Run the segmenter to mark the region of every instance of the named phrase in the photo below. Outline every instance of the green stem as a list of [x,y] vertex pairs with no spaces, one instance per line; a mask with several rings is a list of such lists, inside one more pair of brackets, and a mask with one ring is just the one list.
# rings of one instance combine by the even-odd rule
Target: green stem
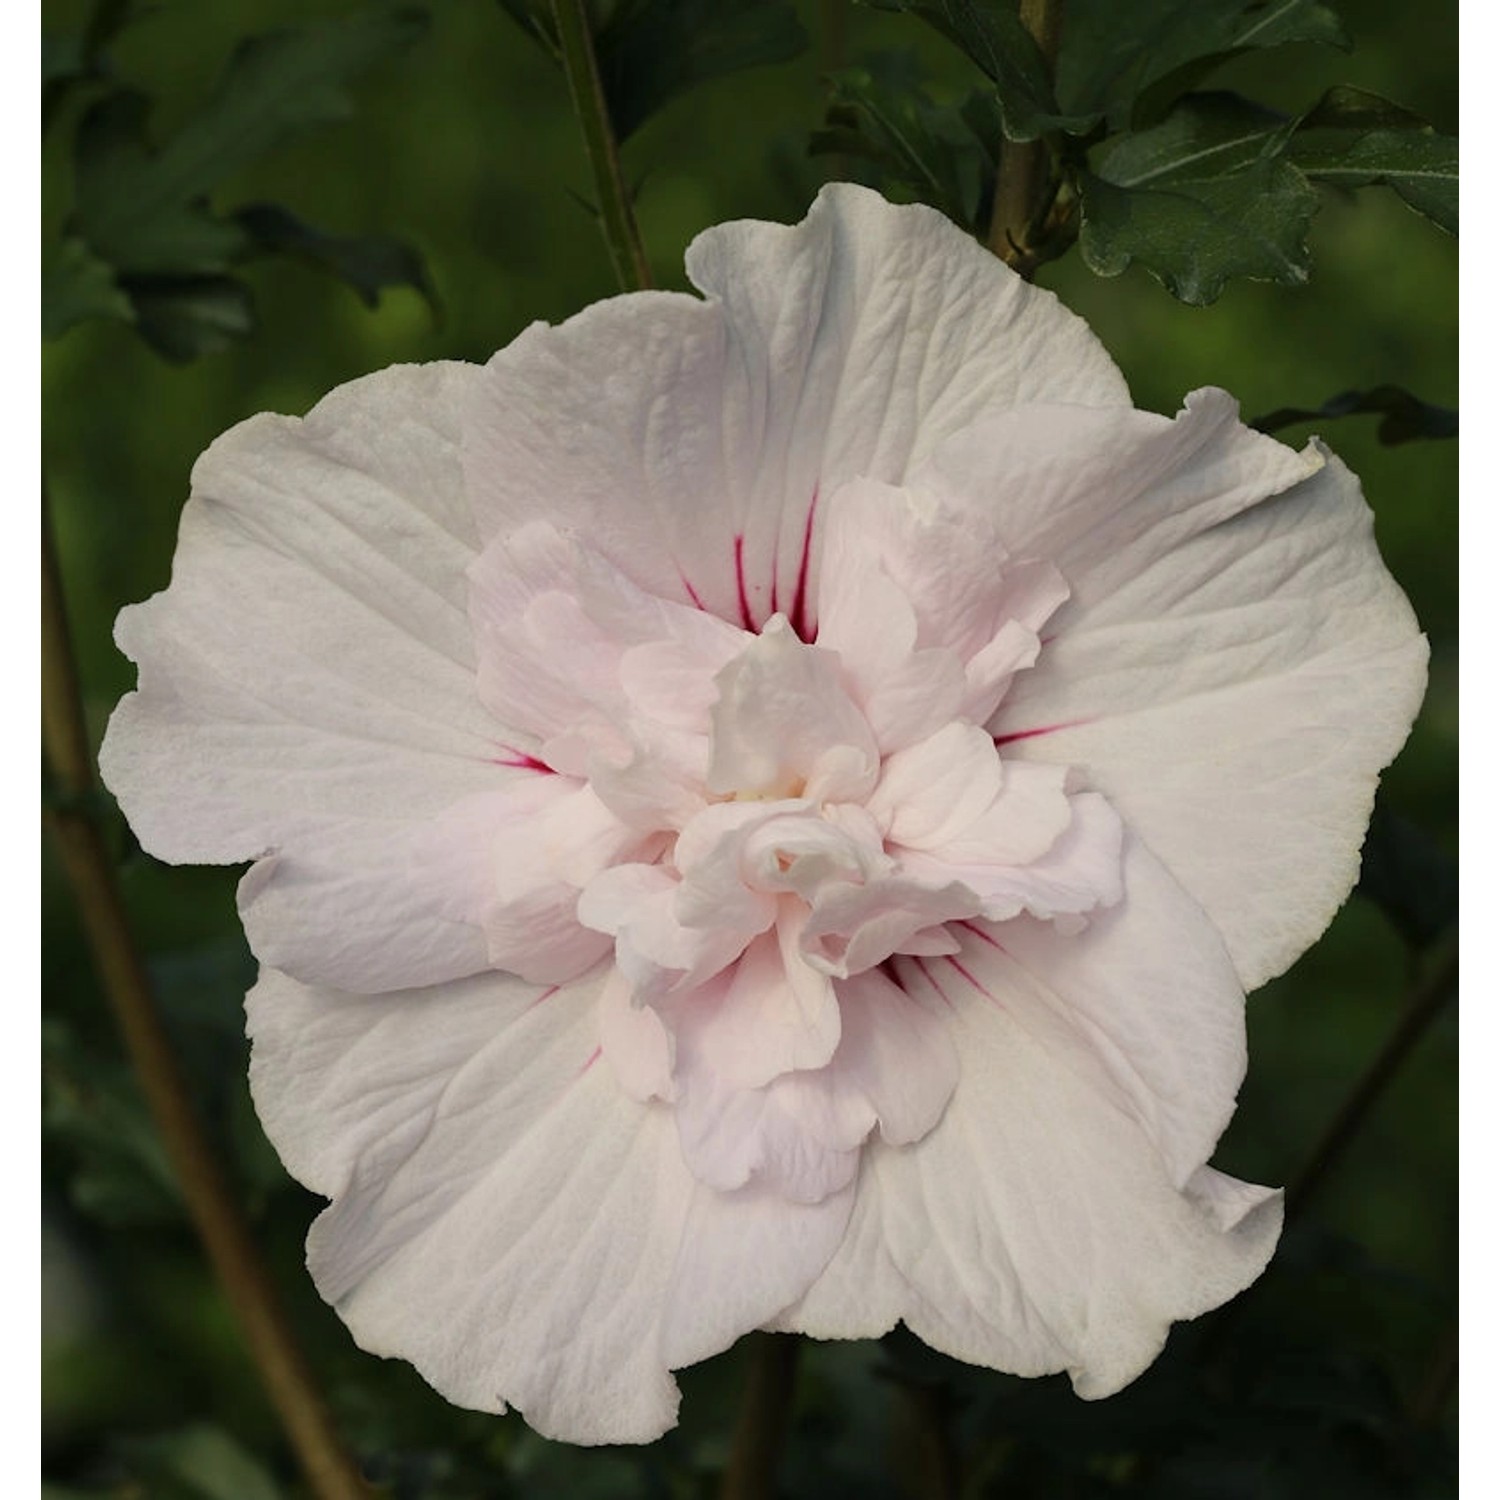
[[820,0],[820,60],[822,69],[827,75],[837,72],[846,66],[848,55],[848,21],[850,0]]
[[750,1363],[744,1397],[719,1500],[769,1500],[775,1493],[775,1474],[790,1423],[796,1368],[801,1342],[800,1336],[760,1332],[749,1335]]
[[[1033,239],[1047,207],[1052,190],[1052,161],[1046,141],[1040,139],[1023,143],[1003,139],[999,146],[999,163],[988,240],[991,251],[1028,279],[1044,258]],[[1064,0],[1020,0],[1020,20],[1037,43],[1050,70],[1055,67],[1062,26]]]
[[[819,11],[819,60],[825,97],[825,110],[832,91],[832,79],[848,65],[848,16],[850,0],[821,0]],[[827,181],[846,181],[851,175],[850,157],[842,151],[824,157],[824,176]]]
[[650,288],[652,279],[621,168],[618,148],[599,72],[583,0],[552,0],[559,50],[593,174],[599,204],[601,228],[622,290]]
[[45,814],[77,901],[93,957],[137,1075],[199,1235],[242,1326],[249,1349],[317,1500],[367,1500],[372,1493],[343,1445],[298,1346],[252,1238],[202,1133],[183,1077],[153,1001],[141,956],[130,931],[113,865],[94,812],[98,797],[46,492],[42,510],[43,745],[47,764],[59,794]]

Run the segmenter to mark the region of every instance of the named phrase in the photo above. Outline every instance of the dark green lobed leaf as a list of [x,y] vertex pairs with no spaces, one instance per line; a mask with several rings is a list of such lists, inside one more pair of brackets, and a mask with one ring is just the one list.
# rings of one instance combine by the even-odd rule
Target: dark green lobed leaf
[[43,32],[41,45],[42,127],[44,134],[65,97],[79,84],[109,76],[109,63],[106,50],[117,34],[134,18],[130,0],[98,0],[82,33],[66,34]]
[[595,40],[598,66],[616,135],[622,142],[671,100],[697,84],[740,70],[787,61],[801,53],[808,45],[807,34],[788,0],[620,0]]
[[81,1041],[68,1023],[48,1017],[42,1029],[43,1135],[48,1146],[66,1153],[69,1195],[79,1211],[111,1226],[174,1223],[185,1211],[173,1172],[132,1071],[117,1059],[103,1054]]
[[1347,48],[1349,42],[1334,12],[1318,0],[1130,0],[1127,26],[1120,0],[1068,0],[1057,70],[1057,97],[1065,113],[1104,115],[1113,131],[1129,126],[1137,100],[1168,79],[1174,79],[1180,93],[1237,52],[1307,41]]
[[304,27],[249,39],[235,52],[215,92],[200,112],[157,151],[145,139],[146,100],[131,91],[117,91],[91,110],[80,128],[77,146],[77,228],[93,249],[122,273],[184,275],[224,271],[245,247],[239,227],[213,218],[206,197],[218,185],[293,131],[349,115],[351,106],[343,85],[357,73],[416,38],[426,26],[425,11],[403,4],[380,4]]
[[[617,139],[622,142],[671,100],[698,84],[740,70],[789,60],[806,49],[809,40],[790,0],[617,0],[595,23],[593,42],[601,83]],[[559,66],[562,61],[549,0],[498,0],[503,9]]]
[[185,362],[223,348],[254,330],[254,303],[248,287],[231,276],[132,276],[125,283],[134,304],[139,332],[161,355],[175,362]]
[[129,298],[118,284],[110,266],[91,252],[82,240],[74,236],[44,250],[41,286],[41,316],[43,337],[50,340],[59,337],[75,324],[89,318],[103,318],[132,321],[136,315]]
[[1295,286],[1306,281],[1311,263],[1304,239],[1318,198],[1300,171],[1279,157],[1292,124],[1260,107],[1231,94],[1203,94],[1185,98],[1159,126],[1117,138],[1100,152],[1095,170],[1084,174],[1081,247],[1086,263],[1099,275],[1116,275],[1137,259],[1179,299],[1194,304],[1213,302],[1230,276],[1246,276]]
[[1310,179],[1350,188],[1379,184],[1390,186],[1408,205],[1453,235],[1458,233],[1458,141],[1436,133],[1423,119],[1380,97],[1357,89],[1341,87],[1330,90],[1302,120],[1288,145],[1287,155]]
[[1336,395],[1315,409],[1290,407],[1280,408],[1253,421],[1249,425],[1268,433],[1296,424],[1351,415],[1379,413],[1383,417],[1376,432],[1380,443],[1391,446],[1422,439],[1444,439],[1458,436],[1458,411],[1423,402],[1401,387],[1385,385],[1365,391],[1351,390]]
[[256,204],[239,210],[234,218],[251,243],[260,251],[294,256],[331,273],[350,285],[368,307],[377,306],[381,291],[393,287],[409,287],[419,292],[436,311],[437,299],[421,254],[397,239],[380,235],[337,235],[312,226],[277,204]]
[[922,19],[964,51],[996,86],[1005,136],[1024,143],[1052,130],[1085,135],[1099,120],[1098,110],[1060,110],[1047,64],[1035,40],[1021,23],[1013,0],[877,0],[871,0],[878,8],[902,11]]
[[815,153],[840,152],[870,159],[882,169],[883,184],[897,184],[967,228],[976,227],[982,192],[994,170],[964,116],[964,107],[936,105],[918,83],[907,58],[885,54],[870,58],[867,66],[845,70],[833,77],[827,128],[814,134],[810,149]]
[[224,1430],[203,1423],[156,1437],[122,1442],[120,1446],[129,1468],[156,1500],[283,1500],[284,1493],[258,1461]]

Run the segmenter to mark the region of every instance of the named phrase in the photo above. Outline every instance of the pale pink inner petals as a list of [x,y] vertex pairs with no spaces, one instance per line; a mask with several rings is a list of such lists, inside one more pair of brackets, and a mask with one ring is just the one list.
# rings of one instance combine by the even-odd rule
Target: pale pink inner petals
[[819,643],[836,651],[885,752],[900,748],[960,717],[982,724],[994,713],[1014,673],[1034,664],[1040,648],[1039,629],[1068,596],[1067,583],[1048,561],[1010,560],[990,517],[978,508],[965,510],[922,491],[855,479],[839,489],[829,506],[820,583]]
[[605,980],[599,999],[599,1032],[601,1049],[625,1093],[642,1102],[655,1097],[670,1101],[676,1095],[672,1079],[675,1051],[673,1034],[652,1007],[635,1005],[630,982],[621,969],[614,969]]
[[787,903],[775,930],[754,940],[714,994],[685,998],[683,1005],[692,1009],[701,1061],[733,1089],[759,1088],[786,1073],[826,1066],[840,1040],[840,1010],[830,979],[805,963],[797,950],[797,939],[806,916]]
[[481,693],[491,708],[535,736],[538,758],[557,773],[508,788],[455,838],[469,848],[490,839],[490,870],[470,915],[483,926],[493,963],[540,983],[570,981],[611,950],[616,964],[599,1000],[599,1047],[631,1097],[672,1101],[690,1170],[720,1192],[759,1186],[809,1204],[850,1184],[861,1144],[878,1126],[892,1139],[915,1140],[940,1117],[957,1069],[937,1016],[911,1001],[878,968],[897,955],[936,960],[959,950],[953,923],[1030,914],[1076,928],[1120,898],[1120,826],[1102,797],[1071,787],[1065,768],[1006,761],[980,721],[1042,649],[1038,630],[1068,592],[1051,564],[1008,558],[984,517],[890,485],[855,480],[833,495],[817,582],[822,611],[818,640],[804,641],[784,614],[765,615],[747,591],[736,623],[646,593],[581,539],[536,522],[487,547],[470,571]]
[[807,794],[831,801],[860,801],[874,784],[880,758],[866,721],[840,686],[837,660],[830,652],[800,643],[783,616],[774,616],[755,640],[723,669],[716,680],[718,700],[711,712],[713,747],[707,786],[712,793],[753,797],[801,795],[811,782],[818,786]]
[[[480,697],[495,712],[501,704],[521,716],[521,726],[544,740],[589,725],[606,725],[626,715],[632,690],[672,729],[694,716],[694,695],[673,696],[683,688],[683,665],[691,677],[706,666],[709,675],[743,649],[747,636],[712,615],[647,594],[598,553],[543,522],[534,522],[489,545],[470,567],[470,609],[478,648]],[[654,646],[652,655],[624,667],[632,647]],[[705,689],[698,687],[697,699],[706,710]],[[558,769],[584,769],[547,759]]]
[[577,921],[576,908],[581,891],[596,875],[622,861],[655,856],[663,837],[624,825],[597,798],[589,786],[568,776],[531,777],[457,804],[432,825],[424,842],[429,851],[446,850],[470,879],[447,890],[444,909],[449,918],[470,922],[484,933],[492,966],[537,983],[561,983],[581,975],[609,950],[609,944]]

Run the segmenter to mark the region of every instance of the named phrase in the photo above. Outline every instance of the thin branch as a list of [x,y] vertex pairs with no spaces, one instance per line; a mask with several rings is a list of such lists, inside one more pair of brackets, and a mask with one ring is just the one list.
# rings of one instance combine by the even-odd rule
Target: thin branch
[[1286,1210],[1288,1219],[1299,1213],[1344,1155],[1393,1079],[1455,990],[1458,978],[1458,943],[1456,931],[1448,938],[1438,959],[1408,997],[1397,1022],[1380,1053],[1372,1061],[1330,1123],[1299,1176],[1286,1193]]
[[950,1425],[950,1402],[945,1392],[930,1385],[903,1383],[901,1387],[907,1420],[900,1432],[909,1491],[914,1500],[956,1500],[961,1491],[959,1459]]
[[[1299,1214],[1342,1159],[1394,1078],[1453,994],[1458,980],[1458,937],[1455,929],[1442,944],[1440,954],[1405,999],[1399,1017],[1383,1047],[1366,1069],[1332,1119],[1300,1174],[1286,1192],[1286,1223]],[[1266,1285],[1261,1281],[1219,1312],[1200,1337],[1194,1358],[1202,1366],[1215,1359]]]
[[110,855],[94,815],[98,797],[45,491],[42,516],[43,738],[45,755],[58,795],[46,816],[74,892],[99,975],[198,1232],[243,1328],[249,1349],[317,1500],[367,1500],[372,1493],[343,1444],[303,1358],[254,1243],[205,1140],[182,1075],[153,1002],[144,966],[130,931]]
[[774,1495],[776,1470],[790,1424],[796,1368],[801,1342],[800,1336],[759,1332],[750,1335],[750,1364],[743,1401],[720,1494],[722,1500],[769,1500]]
[[1413,1426],[1420,1428],[1435,1426],[1441,1421],[1458,1382],[1460,1353],[1460,1329],[1456,1318],[1444,1332],[1435,1351],[1429,1360],[1425,1375],[1410,1406],[1410,1416]]
[[[1053,169],[1048,145],[1041,139],[1023,143],[1003,139],[999,144],[999,162],[988,241],[992,251],[1021,274],[1030,278],[1042,258],[1038,253],[1032,237],[1050,202]],[[1020,20],[1037,43],[1050,72],[1055,66],[1062,26],[1064,0],[1020,0]]]
[[820,65],[824,74],[833,74],[844,68],[848,60],[848,24],[850,0],[820,0]]
[[650,287],[652,279],[622,171],[617,144],[595,56],[584,0],[551,0],[560,52],[593,174],[599,204],[601,228],[621,286],[625,291]]

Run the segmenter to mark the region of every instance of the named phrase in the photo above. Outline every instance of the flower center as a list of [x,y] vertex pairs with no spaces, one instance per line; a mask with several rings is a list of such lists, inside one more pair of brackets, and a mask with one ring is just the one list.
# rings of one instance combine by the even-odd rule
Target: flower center
[[[551,952],[596,962],[606,940],[614,955],[599,1002],[601,1051],[628,1093],[672,1101],[691,1170],[726,1191],[758,1176],[813,1201],[850,1179],[858,1146],[879,1118],[886,1139],[917,1139],[938,1119],[955,1075],[940,1020],[901,988],[914,963],[960,951],[960,924],[1005,922],[1022,914],[1072,923],[1121,898],[1121,825],[1100,795],[1069,789],[1067,768],[1002,757],[986,727],[1012,678],[1041,651],[1037,628],[1068,591],[1046,564],[1009,564],[993,539],[895,489],[833,496],[819,582],[817,639],[805,642],[779,613],[753,634],[704,611],[646,596],[594,551],[540,524],[511,537],[478,565],[481,689],[498,708],[521,702],[538,733],[538,755],[565,785],[540,808],[524,849],[508,844],[500,881],[578,894]],[[541,949],[528,905],[499,901],[491,952]],[[935,589],[901,571],[937,544],[953,569],[970,569],[961,590]],[[888,550],[868,556],[867,537],[887,534]]]

